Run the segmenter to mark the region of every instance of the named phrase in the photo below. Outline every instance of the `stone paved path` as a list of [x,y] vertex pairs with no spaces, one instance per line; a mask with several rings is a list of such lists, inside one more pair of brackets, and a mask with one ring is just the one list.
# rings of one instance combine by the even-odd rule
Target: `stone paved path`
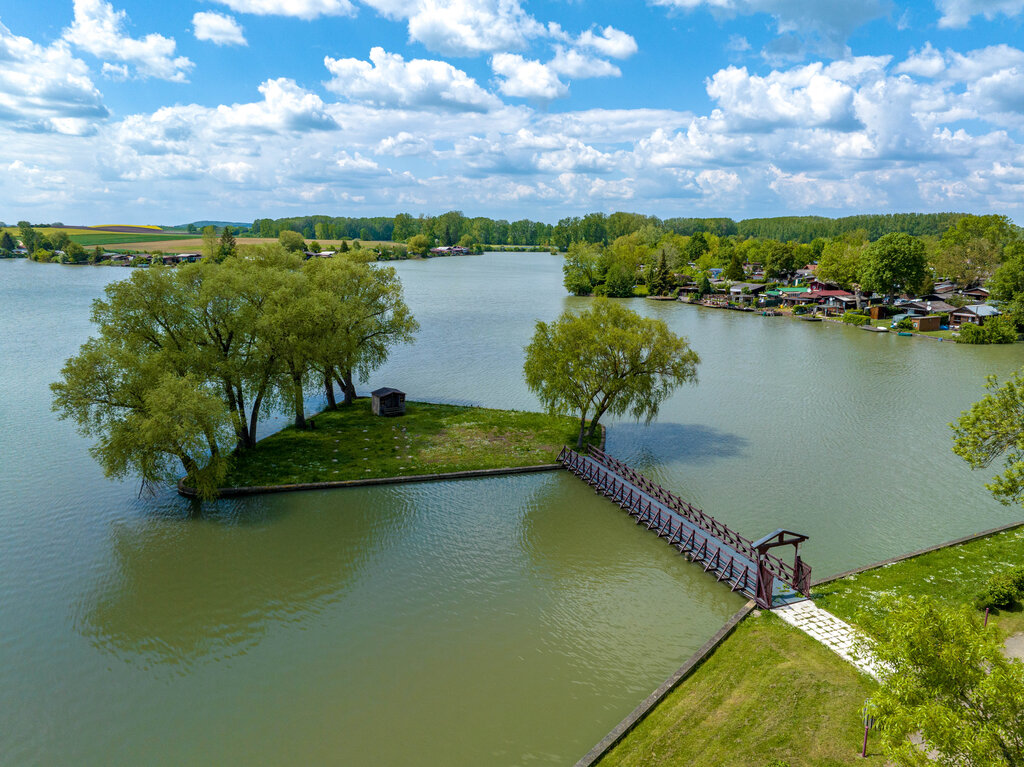
[[824,609],[820,608],[809,599],[775,608],[773,612],[788,623],[800,629],[829,648],[863,672],[877,678],[878,673],[875,661],[871,658],[854,657],[853,646],[859,635],[851,626]]

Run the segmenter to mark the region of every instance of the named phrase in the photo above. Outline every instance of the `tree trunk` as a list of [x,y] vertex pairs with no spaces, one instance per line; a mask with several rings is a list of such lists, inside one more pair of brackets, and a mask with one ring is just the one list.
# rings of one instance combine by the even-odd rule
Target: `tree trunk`
[[582,451],[584,443],[586,426],[586,412],[582,412],[580,418],[580,422],[578,438],[576,448],[577,452]]
[[356,397],[356,391],[351,370],[345,370],[342,374],[342,386],[344,394],[344,405],[351,405]]
[[293,376],[293,395],[295,411],[295,420],[294,424],[296,429],[306,429],[307,425],[304,413],[304,398],[301,377],[297,378]]
[[337,409],[337,405],[335,397],[333,377],[329,368],[325,373],[324,380],[325,393],[327,401],[327,409],[332,411]]
[[248,431],[248,439],[245,447],[255,447],[257,440],[256,436],[257,432],[258,418],[264,395],[262,388],[255,398],[251,412],[250,419],[250,425]]

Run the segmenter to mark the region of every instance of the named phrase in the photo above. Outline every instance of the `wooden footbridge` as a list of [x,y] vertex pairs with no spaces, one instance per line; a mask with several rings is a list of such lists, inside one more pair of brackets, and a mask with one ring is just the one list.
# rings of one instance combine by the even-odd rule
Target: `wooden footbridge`
[[[799,546],[807,537],[780,529],[756,541],[749,540],[601,450],[590,446],[584,455],[565,447],[558,456],[559,463],[628,512],[635,520],[657,534],[691,561],[701,564],[704,570],[735,592],[740,592],[754,599],[760,608],[768,609],[780,602],[791,601],[809,593],[811,568],[799,557]],[[794,545],[794,563],[790,565],[769,551],[784,545]]]

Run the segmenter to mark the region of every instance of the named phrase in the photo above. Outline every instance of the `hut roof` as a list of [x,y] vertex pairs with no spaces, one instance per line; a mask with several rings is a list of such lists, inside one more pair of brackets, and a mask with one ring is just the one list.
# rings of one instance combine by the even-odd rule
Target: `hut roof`
[[386,396],[392,394],[399,394],[403,395],[406,393],[394,388],[388,387],[383,387],[371,392],[372,396],[379,397]]

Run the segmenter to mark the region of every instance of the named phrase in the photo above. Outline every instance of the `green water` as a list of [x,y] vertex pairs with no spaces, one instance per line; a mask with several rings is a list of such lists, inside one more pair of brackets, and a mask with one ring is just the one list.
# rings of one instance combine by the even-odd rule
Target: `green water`
[[[743,603],[567,474],[554,474],[269,497],[218,503],[203,520],[187,520],[185,503],[170,492],[138,499],[135,485],[105,481],[87,453],[88,444],[50,414],[47,385],[89,333],[88,303],[128,270],[0,261],[0,304],[6,324],[0,348],[0,764],[253,764],[482,765],[571,764],[714,632]],[[979,348],[638,300],[630,304],[687,334],[702,357],[700,385],[679,391],[650,427],[614,423],[607,448],[753,538],[782,525],[811,535],[805,556],[821,575],[1019,518],[987,497],[981,474],[969,472],[949,451],[948,421],[982,394],[985,373],[1006,374],[1024,362],[1022,347]],[[398,264],[421,334],[363,388],[395,385],[416,399],[535,409],[521,378],[522,352],[535,322],[587,302],[563,295],[559,259],[543,254],[497,254]]]

